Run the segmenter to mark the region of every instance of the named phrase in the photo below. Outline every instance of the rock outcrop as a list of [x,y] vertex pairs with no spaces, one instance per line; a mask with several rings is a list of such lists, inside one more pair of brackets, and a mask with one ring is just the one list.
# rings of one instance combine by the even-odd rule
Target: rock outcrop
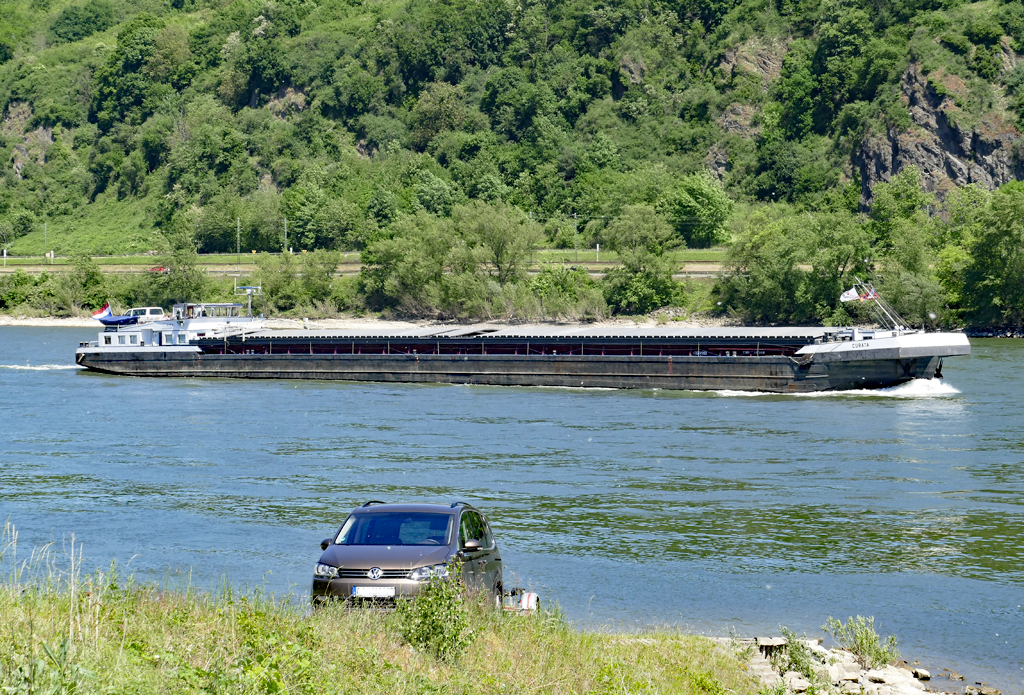
[[20,142],[14,144],[11,162],[12,170],[16,179],[20,181],[22,177],[22,172],[27,163],[34,162],[41,167],[45,162],[45,151],[53,142],[52,129],[41,126],[30,132],[25,132],[26,126],[32,116],[32,110],[29,104],[25,102],[12,102],[8,107],[0,126],[0,133],[7,137],[21,138]]
[[941,197],[955,186],[977,183],[992,190],[1009,181],[1024,178],[1024,167],[1014,154],[1014,146],[1020,137],[1019,130],[999,111],[988,112],[973,128],[961,125],[966,119],[956,117],[960,111],[952,95],[965,86],[954,75],[932,75],[933,79],[942,81],[948,94],[940,94],[922,72],[919,65],[912,63],[902,77],[901,98],[911,114],[914,126],[902,132],[891,127],[886,133],[869,133],[853,156],[853,165],[860,170],[864,205],[870,202],[874,185],[880,181],[887,181],[906,167],[915,166],[921,171],[923,187]]
[[[785,656],[790,644],[785,637],[760,637],[755,639],[731,638],[710,638],[724,648],[729,647],[747,663],[750,674],[760,683],[762,692],[776,689],[783,685],[787,694],[798,694],[810,691],[825,695],[964,695],[1003,695],[1000,691],[980,682],[965,689],[948,690],[928,689],[922,681],[932,679],[928,670],[901,662],[870,669],[863,668],[853,653],[841,648],[825,649],[819,639],[801,640],[811,655],[810,670],[803,673],[788,670],[780,674],[776,669],[786,663]],[[962,680],[962,676],[950,671],[946,677]]]
[[768,41],[755,37],[734,48],[728,49],[719,64],[720,68],[727,73],[734,75],[738,72],[745,72],[759,76],[765,85],[774,81],[780,74],[783,60],[788,49],[788,43],[774,40]]

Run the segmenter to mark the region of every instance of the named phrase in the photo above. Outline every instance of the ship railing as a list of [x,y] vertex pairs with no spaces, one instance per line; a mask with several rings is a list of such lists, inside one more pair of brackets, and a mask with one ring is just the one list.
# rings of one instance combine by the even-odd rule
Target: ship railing
[[872,284],[864,281],[855,276],[854,286],[858,291],[862,301],[866,301],[876,321],[886,330],[897,332],[903,332],[911,330],[905,319],[886,301],[880,295]]

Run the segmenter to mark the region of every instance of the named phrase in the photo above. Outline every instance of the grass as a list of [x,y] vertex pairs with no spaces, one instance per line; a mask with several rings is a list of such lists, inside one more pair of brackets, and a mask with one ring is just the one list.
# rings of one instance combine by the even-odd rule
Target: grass
[[11,242],[8,251],[9,255],[34,256],[41,259],[46,251],[52,250],[58,255],[68,256],[83,251],[100,255],[140,254],[152,250],[160,252],[166,250],[166,241],[160,231],[152,227],[152,214],[147,209],[147,198],[138,198],[119,202],[112,191],[98,197],[95,202],[78,207],[71,214],[48,220],[45,232],[42,223],[30,233]]
[[556,611],[521,617],[501,614],[471,604],[466,611],[473,639],[458,662],[444,662],[405,643],[396,616],[331,606],[311,615],[297,600],[279,600],[259,592],[242,595],[226,587],[212,595],[192,589],[176,592],[138,583],[115,570],[85,575],[76,550],[61,559],[47,547],[21,562],[16,556],[16,535],[9,523],[3,530],[0,559],[6,575],[0,583],[0,691],[12,693],[214,693],[488,693],[677,693],[711,695],[756,693],[757,688],[736,657],[703,638],[667,631],[632,634],[579,632]]

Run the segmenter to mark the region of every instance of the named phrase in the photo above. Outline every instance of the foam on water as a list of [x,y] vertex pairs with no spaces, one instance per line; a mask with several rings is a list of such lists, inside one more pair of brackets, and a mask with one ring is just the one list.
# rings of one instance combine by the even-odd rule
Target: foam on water
[[19,370],[41,371],[58,370],[64,370],[83,369],[77,365],[61,365],[55,364],[33,365],[25,364],[27,365],[0,365],[0,368]]
[[895,386],[878,389],[860,389],[840,391],[824,391],[805,393],[782,394],[751,391],[721,390],[714,392],[718,395],[728,397],[786,396],[804,398],[866,397],[915,399],[924,398],[940,398],[958,395],[962,392],[950,384],[940,379],[915,379]]

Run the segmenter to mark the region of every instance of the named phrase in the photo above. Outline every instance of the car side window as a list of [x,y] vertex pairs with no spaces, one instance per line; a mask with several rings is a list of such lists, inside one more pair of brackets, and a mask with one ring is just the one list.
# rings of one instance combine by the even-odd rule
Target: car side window
[[465,545],[468,540],[476,538],[473,533],[469,512],[464,512],[460,518],[459,535],[459,548],[465,547]]
[[489,548],[493,547],[493,539],[490,534],[488,528],[481,515],[477,512],[469,512],[471,519],[471,527],[474,534],[473,538],[479,540],[483,548]]
[[480,540],[484,548],[492,549],[495,545],[493,535],[488,523],[483,519],[481,517],[481,526],[484,534]]

